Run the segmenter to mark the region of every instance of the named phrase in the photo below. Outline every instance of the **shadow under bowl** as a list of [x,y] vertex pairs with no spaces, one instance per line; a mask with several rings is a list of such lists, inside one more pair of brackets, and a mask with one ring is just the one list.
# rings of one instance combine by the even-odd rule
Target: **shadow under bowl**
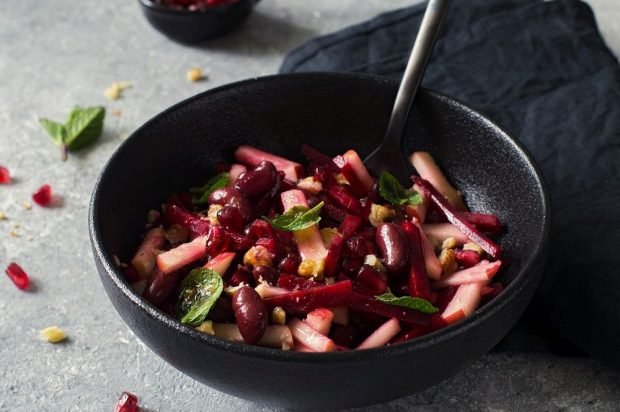
[[546,258],[549,226],[549,201],[540,173],[525,150],[489,119],[451,98],[422,89],[416,99],[402,146],[403,154],[418,150],[429,150],[455,186],[462,191],[471,210],[496,213],[507,228],[499,240],[509,265],[501,276],[505,291],[462,322],[403,344],[369,350],[316,354],[289,352],[224,341],[187,327],[142,299],[130,287],[113,262],[113,254],[128,262],[140,242],[147,210],[158,207],[171,194],[205,182],[218,162],[231,162],[234,149],[241,144],[249,144],[301,162],[300,145],[306,142],[333,156],[353,147],[364,158],[382,140],[398,85],[395,81],[369,75],[325,73],[272,76],[223,86],[188,99],[156,116],[127,139],[106,164],[95,186],[91,202],[89,218],[90,235],[99,276],[115,308],[133,332],[157,354],[184,373],[220,391],[270,406],[306,408],[341,408],[381,403],[421,391],[455,374],[490,350],[513,326],[532,297],[539,282]]
[[239,0],[232,3],[215,6],[207,9],[194,11],[169,7],[158,4],[151,0],[138,0],[144,15],[148,22],[157,30],[171,39],[181,43],[194,44],[223,35],[237,28],[248,18],[254,6],[259,0]]

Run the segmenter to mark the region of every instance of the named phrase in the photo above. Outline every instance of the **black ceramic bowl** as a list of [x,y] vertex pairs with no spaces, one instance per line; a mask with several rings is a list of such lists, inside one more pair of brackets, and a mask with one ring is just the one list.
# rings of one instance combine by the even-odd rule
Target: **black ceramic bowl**
[[382,140],[397,88],[397,82],[373,76],[348,74],[300,74],[261,78],[228,85],[201,94],[180,103],[155,117],[127,139],[106,164],[94,188],[89,216],[90,234],[99,275],[113,304],[128,326],[157,354],[184,373],[218,390],[263,404],[307,408],[360,406],[393,400],[424,389],[445,379],[488,352],[508,331],[527,306],[540,279],[545,258],[549,221],[548,199],[540,174],[528,154],[493,122],[454,99],[426,90],[419,91],[402,148],[404,154],[421,149],[430,151],[456,187],[462,190],[472,210],[497,213],[508,229],[500,241],[510,265],[501,280],[508,286],[502,294],[460,323],[401,345],[361,351],[314,354],[289,352],[228,342],[193,330],[155,308],[133,292],[111,259],[114,254],[128,261],[139,243],[147,210],[158,207],[170,194],[204,183],[217,162],[231,161],[233,151],[239,144],[249,144],[300,161],[300,144],[307,142],[331,155],[354,147],[364,157]]
[[239,26],[247,19],[258,0],[239,0],[233,3],[219,5],[203,10],[193,11],[168,7],[158,4],[152,0],[139,0],[143,13],[150,24],[156,29],[168,37],[176,41],[189,44],[196,43],[220,36],[231,31]]

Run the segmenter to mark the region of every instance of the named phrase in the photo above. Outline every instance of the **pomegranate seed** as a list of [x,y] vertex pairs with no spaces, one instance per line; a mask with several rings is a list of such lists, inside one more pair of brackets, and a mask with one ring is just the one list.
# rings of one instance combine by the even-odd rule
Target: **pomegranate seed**
[[8,276],[19,289],[24,290],[28,288],[30,281],[28,276],[24,270],[17,264],[13,262],[9,264],[5,271]]
[[128,392],[122,392],[122,393],[114,408],[114,412],[137,412],[138,408],[138,397]]
[[33,201],[37,204],[43,207],[47,206],[51,203],[52,199],[52,189],[50,185],[46,184],[37,190],[32,196]]
[[9,171],[6,167],[0,166],[0,184],[7,184],[11,182],[11,177]]

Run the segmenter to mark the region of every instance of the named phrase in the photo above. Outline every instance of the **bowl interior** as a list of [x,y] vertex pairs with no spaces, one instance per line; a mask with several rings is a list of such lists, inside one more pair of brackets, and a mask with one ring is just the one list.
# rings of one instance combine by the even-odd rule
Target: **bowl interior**
[[[422,89],[416,99],[402,146],[404,154],[419,150],[429,150],[448,177],[465,196],[471,210],[496,213],[508,229],[499,241],[509,264],[501,279],[508,287],[502,294],[465,321],[402,345],[371,350],[326,354],[318,356],[223,342],[185,327],[141,300],[126,284],[119,271],[113,269],[112,255],[128,262],[140,241],[147,211],[159,207],[169,195],[203,183],[213,174],[216,162],[232,162],[232,153],[240,144],[249,144],[301,162],[300,145],[305,142],[332,156],[353,148],[364,158],[382,140],[398,85],[395,81],[368,75],[323,73],[275,76],[242,82],[209,91],[182,102],[152,119],[125,141],[105,166],[96,185],[91,205],[91,236],[104,285],[113,302],[130,326],[158,353],[181,370],[221,390],[275,405],[299,406],[303,399],[316,399],[321,389],[305,390],[302,382],[310,382],[338,362],[349,367],[329,372],[352,384],[350,400],[343,389],[341,398],[328,396],[321,403],[329,407],[361,405],[392,399],[424,388],[445,378],[490,349],[512,326],[531,297],[539,278],[548,228],[548,199],[540,176],[526,153],[496,125],[465,106],[447,97]],[[196,350],[202,350],[236,364],[239,355],[252,364],[252,370],[267,366],[276,374],[285,368],[299,380],[301,390],[289,396],[259,385],[250,379],[222,381],[213,376],[218,364],[186,355]],[[411,376],[400,355],[432,369],[423,379]],[[361,396],[355,388],[365,386],[378,388]],[[376,361],[385,366],[389,358],[393,363],[388,370],[377,369]],[[230,365],[223,361],[220,375],[230,371]],[[360,373],[367,367],[372,369],[372,375]],[[407,380],[395,381],[396,376],[406,376]],[[286,385],[287,374],[282,374],[282,384]]]

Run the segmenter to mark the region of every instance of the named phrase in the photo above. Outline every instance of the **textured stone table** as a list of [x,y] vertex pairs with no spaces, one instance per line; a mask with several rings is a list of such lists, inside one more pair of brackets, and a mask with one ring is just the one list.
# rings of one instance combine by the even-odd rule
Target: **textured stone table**
[[[0,284],[0,411],[110,410],[122,390],[139,394],[142,406],[149,411],[244,411],[269,409],[214,391],[189,379],[154,355],[128,330],[107,299],[96,274],[87,235],[87,207],[93,182],[109,155],[132,130],[169,105],[208,88],[244,78],[275,73],[284,53],[305,39],[369,18],[379,12],[412,3],[404,0],[381,1],[275,0],[263,1],[241,31],[203,47],[183,47],[169,41],[148,27],[133,0],[84,1],[76,0],[3,0],[0,4],[0,160],[14,174],[14,184],[0,187],[0,209],[9,219],[0,222],[0,269],[16,260],[30,273],[37,288],[25,294],[19,291],[1,274]],[[620,373],[590,359],[553,357],[545,354],[489,354],[466,370],[438,386],[411,397],[375,407],[369,410],[444,410],[448,409],[519,410],[618,410],[620,406]],[[104,135],[95,146],[74,155],[65,163],[60,162],[57,148],[47,139],[35,120],[42,116],[60,120],[73,105],[104,105],[109,109]],[[616,0],[591,0],[605,37],[616,54],[620,54],[620,6]],[[22,204],[43,183],[50,183],[63,201],[59,208],[26,210]],[[62,326],[70,337],[66,343],[54,345],[39,340],[39,329],[52,325]],[[101,92],[115,81],[129,81],[132,85],[117,102],[107,102]],[[209,81],[191,84],[184,79],[187,68],[201,66],[210,72]]]

